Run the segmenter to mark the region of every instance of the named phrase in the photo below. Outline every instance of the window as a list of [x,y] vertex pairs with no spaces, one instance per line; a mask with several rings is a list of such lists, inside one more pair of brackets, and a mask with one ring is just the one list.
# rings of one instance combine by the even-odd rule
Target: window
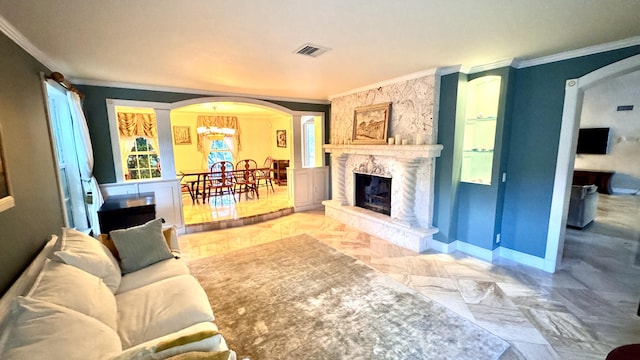
[[311,167],[322,166],[322,119],[318,116],[302,116],[300,119],[301,123],[302,141],[302,167]]
[[216,139],[212,141],[208,158],[208,167],[210,168],[215,162],[222,161],[229,161],[233,163],[233,157],[232,153],[224,139]]
[[316,162],[316,153],[315,128],[313,118],[311,118],[302,123],[302,135],[305,137],[302,143],[304,146],[304,158],[304,166],[314,166]]
[[131,148],[127,160],[127,168],[128,172],[124,175],[127,180],[132,180],[161,178],[161,172],[159,155],[157,153],[150,142],[145,137],[137,137],[134,144]]
[[115,106],[116,113],[121,165],[124,181],[131,181],[157,179],[162,178],[159,149],[158,145],[157,122],[154,109],[148,108],[143,108],[119,106]]

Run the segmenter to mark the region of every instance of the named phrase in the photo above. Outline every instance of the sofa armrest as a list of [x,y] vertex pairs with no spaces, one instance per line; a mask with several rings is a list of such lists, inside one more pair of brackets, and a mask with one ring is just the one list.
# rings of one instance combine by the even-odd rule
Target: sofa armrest
[[58,237],[53,234],[43,248],[13,284],[0,299],[0,324],[8,314],[12,301],[18,296],[26,295],[28,293],[43,267],[46,259],[50,257],[56,249],[56,245],[58,241]]
[[[223,336],[219,333],[216,325],[212,322],[202,322],[165,336],[148,341],[130,348],[129,348],[111,360],[157,359],[166,359],[180,354],[192,352],[210,352],[212,353],[229,350]],[[167,348],[166,344],[181,338],[189,338],[194,340],[190,342],[177,344]],[[229,360],[235,360],[235,353],[230,350]],[[163,344],[166,345],[161,348],[158,346]]]
[[163,228],[163,234],[170,249],[172,253],[176,254],[180,254],[180,247],[178,238],[177,233],[177,229],[173,226],[168,226],[170,227]]

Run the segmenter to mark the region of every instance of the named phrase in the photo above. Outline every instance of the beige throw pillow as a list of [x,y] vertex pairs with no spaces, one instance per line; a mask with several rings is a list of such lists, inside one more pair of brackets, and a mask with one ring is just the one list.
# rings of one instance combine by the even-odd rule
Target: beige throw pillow
[[114,243],[120,257],[120,266],[123,275],[140,269],[163,260],[169,259],[173,257],[162,232],[162,219],[155,219],[142,225],[124,229],[114,230],[110,232],[110,237]]

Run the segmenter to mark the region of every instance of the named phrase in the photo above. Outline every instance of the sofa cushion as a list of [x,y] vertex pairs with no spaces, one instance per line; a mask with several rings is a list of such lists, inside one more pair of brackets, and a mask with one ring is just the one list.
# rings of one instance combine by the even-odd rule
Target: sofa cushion
[[160,261],[168,259],[173,257],[162,232],[162,219],[155,219],[145,224],[124,229],[114,230],[110,232],[110,236],[114,243],[119,255],[122,274],[126,274],[140,269]]
[[[218,333],[217,326],[211,322],[202,322],[170,334],[148,341],[125,350],[117,357],[111,360],[138,359],[164,359],[179,354],[197,351],[200,352],[209,352],[228,351],[227,345],[222,335]],[[191,341],[184,342],[185,337]],[[174,346],[167,346],[168,344]]]
[[96,239],[76,230],[68,228],[63,228],[62,235],[59,240],[61,250],[54,253],[54,258],[101,278],[113,293],[118,289],[121,279],[121,272],[117,261],[108,249]]
[[[179,248],[179,242],[177,236],[177,231],[175,226],[171,226],[163,228],[162,232],[166,242],[170,249],[173,254],[179,255],[180,251]],[[105,245],[116,259],[116,260],[120,261],[120,257],[117,249],[113,241],[108,234],[100,234],[98,238],[104,246]]]
[[189,275],[190,272],[185,262],[179,259],[171,258],[148,266],[134,272],[123,275],[121,283],[117,293],[122,293],[168,278],[181,275]]
[[97,320],[73,310],[57,305],[25,297],[17,297],[12,305],[11,311],[0,329],[0,358],[4,360],[25,359],[73,360],[78,359],[108,359],[121,353],[121,346],[117,333],[108,326]]
[[118,314],[118,332],[124,349],[140,344],[146,341],[166,335],[185,328],[200,322],[214,321],[213,313],[206,294],[195,278],[190,275],[182,275],[169,278],[135,289],[116,295]]
[[113,294],[100,278],[72,266],[47,259],[33,286],[26,296],[39,300],[59,305],[74,310],[101,321],[115,330],[117,326],[117,312],[115,298]]

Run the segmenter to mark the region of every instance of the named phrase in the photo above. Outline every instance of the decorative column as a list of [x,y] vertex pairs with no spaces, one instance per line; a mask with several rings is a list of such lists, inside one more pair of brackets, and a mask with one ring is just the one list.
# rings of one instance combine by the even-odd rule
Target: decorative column
[[393,221],[412,228],[418,222],[415,213],[415,202],[416,192],[417,170],[420,164],[421,159],[398,158],[397,162],[402,168],[403,175],[402,179],[401,202],[398,212],[393,219]]
[[335,175],[332,188],[332,199],[341,205],[347,205],[347,200],[345,194],[345,166],[347,159],[348,155],[343,153],[331,153],[331,167],[336,170],[333,172]]

